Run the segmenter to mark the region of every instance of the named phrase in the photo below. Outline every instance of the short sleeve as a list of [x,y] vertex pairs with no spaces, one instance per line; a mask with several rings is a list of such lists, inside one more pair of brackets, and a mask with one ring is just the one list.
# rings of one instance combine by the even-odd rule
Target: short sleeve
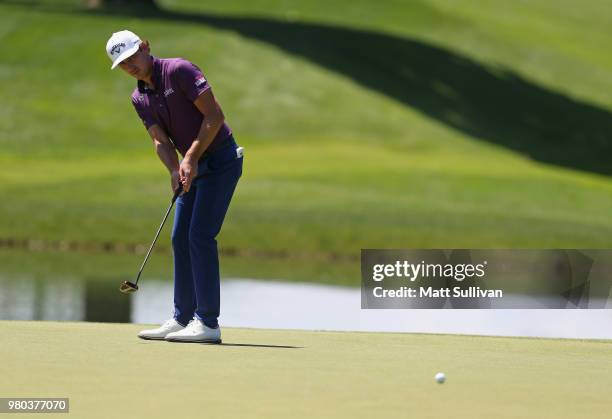
[[211,88],[202,71],[197,66],[190,62],[182,59],[178,64],[173,74],[175,80],[182,91],[188,99],[192,102],[200,95],[207,90]]
[[139,96],[132,96],[132,103],[138,115],[142,121],[144,125],[147,130],[153,125],[157,123],[156,119],[147,108],[144,103],[144,100],[139,100]]

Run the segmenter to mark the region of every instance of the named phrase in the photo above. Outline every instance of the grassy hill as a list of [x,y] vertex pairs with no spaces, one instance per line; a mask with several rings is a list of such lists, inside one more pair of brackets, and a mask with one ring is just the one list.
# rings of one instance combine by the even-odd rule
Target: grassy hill
[[210,1],[160,1],[165,11],[145,13],[129,10],[83,10],[80,1],[0,1],[0,39],[6,51],[0,64],[0,200],[0,237],[95,242],[147,243],[169,199],[169,180],[128,100],[134,82],[123,74],[112,70],[103,48],[110,33],[127,27],[151,41],[153,53],[162,57],[183,56],[203,67],[238,139],[246,148],[245,172],[219,241],[226,248],[312,254],[329,253],[356,255],[361,247],[610,247],[612,243],[612,145],[612,59],[607,53],[611,8],[605,1],[584,1],[579,9],[561,6],[558,1],[519,2],[485,1],[389,1],[375,4],[367,1],[238,1],[228,4]]

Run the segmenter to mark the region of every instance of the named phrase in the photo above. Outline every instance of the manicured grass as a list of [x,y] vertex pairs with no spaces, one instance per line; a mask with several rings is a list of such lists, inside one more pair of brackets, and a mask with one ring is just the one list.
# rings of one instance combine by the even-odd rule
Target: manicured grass
[[[559,173],[545,168],[530,168],[529,163],[508,158],[501,164],[480,166],[479,161],[468,156],[457,162],[455,155],[442,152],[399,153],[392,149],[374,147],[346,148],[340,145],[311,142],[309,146],[302,144],[291,147],[268,144],[255,146],[245,162],[246,171],[220,239],[223,247],[269,250],[283,249],[289,252],[334,252],[358,255],[360,248],[377,247],[570,247],[607,247],[612,235],[609,215],[612,211],[612,187],[610,183],[589,175]],[[4,191],[18,197],[2,208],[4,219],[12,222],[2,224],[2,236],[45,238],[53,240],[148,242],[169,202],[168,183],[164,173],[146,157],[132,159],[121,173],[117,173],[116,165],[104,158],[67,163],[33,163],[40,171],[21,179],[16,175],[23,162],[6,160]],[[84,171],[87,176],[74,176]]]
[[228,4],[206,1],[162,1],[166,14],[134,14],[129,11],[82,11],[76,1],[0,4],[0,41],[13,47],[0,66],[0,94],[6,99],[0,111],[0,220],[0,238],[137,243],[148,243],[169,199],[168,178],[127,98],[134,83],[119,72],[111,72],[103,47],[111,31],[129,27],[151,40],[155,55],[187,57],[204,67],[239,142],[246,147],[245,171],[219,241],[222,247],[303,254],[337,253],[355,256],[364,247],[610,247],[612,243],[612,186],[609,160],[612,99],[612,59],[604,53],[611,30],[604,24],[612,14],[605,2],[583,1],[579,14],[552,1],[508,5],[502,1],[346,2],[239,1]]
[[[131,417],[206,417],[299,418],[323,417],[346,418],[396,417],[426,417],[569,418],[578,417],[603,418],[609,415],[609,389],[611,385],[610,342],[437,335],[317,332],[245,329],[223,329],[224,345],[177,344],[139,340],[135,335],[144,325],[0,321],[2,372],[0,392],[4,397],[70,397],[70,416],[88,418]],[[447,382],[441,386],[432,379],[439,370],[447,374]]]

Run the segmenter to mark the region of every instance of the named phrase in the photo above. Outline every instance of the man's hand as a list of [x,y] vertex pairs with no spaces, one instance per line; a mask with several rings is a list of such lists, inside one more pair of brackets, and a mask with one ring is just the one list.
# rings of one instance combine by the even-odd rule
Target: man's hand
[[171,173],[171,186],[173,193],[176,192],[176,191],[180,184],[180,177],[179,170],[173,170]]
[[180,162],[179,173],[179,179],[183,186],[183,191],[188,192],[190,188],[192,180],[196,175],[198,171],[198,165],[197,161],[192,161],[192,158],[186,157]]

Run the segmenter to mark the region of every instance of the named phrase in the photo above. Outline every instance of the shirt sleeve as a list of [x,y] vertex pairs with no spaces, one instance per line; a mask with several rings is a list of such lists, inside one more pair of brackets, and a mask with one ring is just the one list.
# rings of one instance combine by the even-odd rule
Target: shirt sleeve
[[181,60],[176,67],[173,75],[179,87],[188,99],[192,102],[200,95],[211,87],[201,70],[197,66],[190,62],[185,60]]
[[157,123],[156,119],[151,113],[144,105],[144,103],[140,101],[135,97],[133,95],[132,99],[132,103],[137,113],[144,125],[147,130],[153,125]]

